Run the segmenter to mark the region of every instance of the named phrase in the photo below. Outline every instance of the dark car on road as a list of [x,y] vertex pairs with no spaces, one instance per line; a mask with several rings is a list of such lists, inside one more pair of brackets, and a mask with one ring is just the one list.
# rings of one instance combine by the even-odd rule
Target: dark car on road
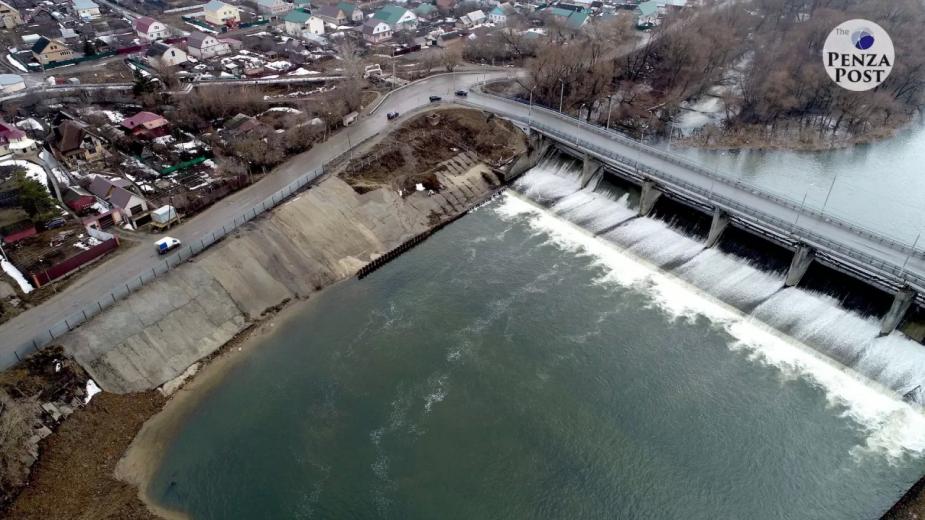
[[455,93],[456,96],[465,97],[467,97],[468,93],[466,90],[457,90]]
[[430,102],[438,102],[442,100],[443,99],[439,96],[433,95],[429,97]]
[[399,117],[399,112],[398,112],[392,111],[394,112],[388,112],[387,115],[387,119],[390,120],[397,119],[395,118]]

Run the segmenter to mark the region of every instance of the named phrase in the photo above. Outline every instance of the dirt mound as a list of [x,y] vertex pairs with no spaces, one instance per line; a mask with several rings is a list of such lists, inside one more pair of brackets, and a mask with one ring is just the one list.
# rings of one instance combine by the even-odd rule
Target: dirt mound
[[352,161],[340,176],[357,191],[361,193],[387,186],[412,192],[418,184],[435,191],[440,188],[427,173],[442,163],[462,154],[473,156],[479,161],[492,165],[497,165],[526,150],[525,136],[509,122],[482,111],[463,109],[443,109],[421,114],[409,120],[366,154]]

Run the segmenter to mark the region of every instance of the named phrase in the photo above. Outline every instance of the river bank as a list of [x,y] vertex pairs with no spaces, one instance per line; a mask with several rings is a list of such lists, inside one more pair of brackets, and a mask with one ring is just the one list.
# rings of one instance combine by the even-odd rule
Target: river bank
[[[457,217],[498,189],[503,180],[490,168],[525,150],[525,136],[511,125],[470,110],[442,110],[412,117],[401,128],[415,134],[397,145],[381,136],[355,149],[356,159],[184,265],[141,290],[60,340],[65,348],[106,392],[43,442],[41,459],[29,484],[9,509],[14,518],[47,518],[49,511],[71,511],[66,517],[127,518],[174,517],[173,512],[144,507],[134,486],[156,465],[158,449],[138,450],[123,465],[115,466],[138,432],[148,446],[166,442],[182,415],[232,368],[253,333],[259,335],[273,327],[275,316],[292,302],[315,296],[321,289],[353,275],[363,266],[406,241]],[[373,165],[379,157],[397,149],[404,160],[394,178],[378,172],[375,179],[365,179],[362,189],[352,186],[363,173],[355,164]],[[141,427],[164,406],[169,401],[172,419]],[[82,448],[83,465],[69,464],[67,453]],[[438,150],[418,145],[429,140],[457,143]],[[170,401],[153,388],[167,389]],[[427,137],[432,128],[441,134],[434,139]],[[483,141],[467,142],[466,136],[477,136]],[[128,481],[114,480],[114,473]]]

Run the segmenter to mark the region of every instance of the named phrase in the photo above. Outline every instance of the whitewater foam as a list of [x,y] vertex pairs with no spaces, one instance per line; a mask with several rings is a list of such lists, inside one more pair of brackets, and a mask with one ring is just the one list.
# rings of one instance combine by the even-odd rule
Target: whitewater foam
[[861,427],[865,433],[865,444],[852,452],[857,456],[867,452],[884,454],[888,457],[899,457],[908,452],[917,453],[925,452],[925,415],[919,407],[903,401],[888,388],[821,354],[796,338],[787,336],[764,322],[747,315],[676,276],[661,270],[655,265],[631,252],[543,209],[515,194],[508,193],[494,210],[504,219],[524,219],[534,229],[548,236],[548,241],[566,250],[589,256],[607,272],[596,282],[637,289],[650,298],[653,305],[673,319],[695,319],[702,315],[734,338],[728,345],[731,350],[747,352],[749,358],[775,368],[792,377],[801,377],[823,389],[830,404]]

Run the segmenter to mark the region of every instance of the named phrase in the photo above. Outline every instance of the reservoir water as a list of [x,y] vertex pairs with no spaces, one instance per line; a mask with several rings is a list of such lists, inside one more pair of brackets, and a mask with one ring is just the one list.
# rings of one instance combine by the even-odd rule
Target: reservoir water
[[532,170],[517,185],[517,191],[463,218],[367,278],[339,283],[305,304],[221,383],[204,397],[169,445],[148,494],[195,519],[306,518],[487,519],[491,518],[634,519],[876,519],[925,472],[925,419],[919,406],[900,399],[925,380],[925,348],[897,334],[876,339],[876,320],[843,310],[831,297],[783,287],[781,274],[761,270],[744,259],[701,247],[697,240],[654,219],[632,219],[633,195],[606,186],[580,191],[570,164],[551,161]]

